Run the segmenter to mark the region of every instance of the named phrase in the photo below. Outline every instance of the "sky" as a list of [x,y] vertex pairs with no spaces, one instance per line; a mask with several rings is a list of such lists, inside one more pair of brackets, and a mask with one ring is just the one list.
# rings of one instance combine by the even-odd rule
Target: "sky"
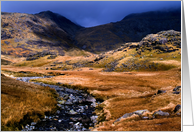
[[55,13],[57,13],[65,17],[75,23],[80,25],[84,27],[91,27],[99,25],[106,24],[112,22],[116,22],[121,20],[126,16],[132,13],[138,13],[157,10],[167,10],[175,8],[181,7],[181,1],[1,1],[1,11],[4,12],[16,12],[23,13],[34,14],[38,13],[42,11],[47,11],[49,10]]

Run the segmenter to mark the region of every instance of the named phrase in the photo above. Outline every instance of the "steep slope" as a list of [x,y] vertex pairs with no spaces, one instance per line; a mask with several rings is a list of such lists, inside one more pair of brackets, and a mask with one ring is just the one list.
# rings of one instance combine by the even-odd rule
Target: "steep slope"
[[48,52],[54,52],[57,54],[64,55],[64,51],[76,46],[73,45],[73,37],[76,31],[82,28],[59,14],[53,13],[50,11],[44,11],[46,12],[41,12],[37,14],[12,13],[8,13],[2,12],[1,15],[1,28],[2,26],[1,33],[1,45],[2,51],[1,49],[1,54],[4,54],[18,56],[28,56],[29,54],[33,54],[37,52],[43,52],[41,51]]
[[76,45],[81,48],[94,52],[98,52],[105,51],[113,49],[120,47],[122,43],[129,42],[137,42],[139,41],[148,34],[155,33],[165,30],[173,30],[180,31],[181,29],[181,10],[173,10],[169,11],[155,11],[136,14],[131,14],[127,16],[119,22],[111,23],[94,27],[81,29],[77,34],[75,38],[77,42]]
[[136,14],[132,14],[127,16],[122,20],[118,22],[112,23],[89,28],[85,28],[75,24],[66,18],[58,14],[54,13],[50,11],[44,11],[37,14],[11,13],[1,12],[1,54],[6,55],[11,55],[19,57],[23,56],[24,57],[42,52],[47,55],[52,54],[64,55],[68,51],[75,51],[71,48],[78,50],[83,49],[94,53],[98,53],[107,51],[112,50],[118,48],[123,44],[127,42],[137,42],[139,41],[148,34],[166,30],[172,30],[181,31],[181,14],[180,10],[175,10],[171,11],[158,11],[148,12]]

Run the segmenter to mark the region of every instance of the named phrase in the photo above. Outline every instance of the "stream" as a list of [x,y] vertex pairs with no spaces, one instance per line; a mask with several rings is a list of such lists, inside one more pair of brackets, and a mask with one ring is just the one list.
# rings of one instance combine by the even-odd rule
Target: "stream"
[[96,105],[96,99],[89,94],[85,93],[81,90],[75,90],[60,86],[34,82],[29,82],[30,79],[43,78],[51,78],[49,77],[17,77],[17,80],[35,84],[43,86],[47,86],[56,90],[59,96],[57,99],[58,104],[57,104],[60,108],[61,109],[57,110],[55,114],[50,116],[45,116],[44,118],[37,122],[31,122],[31,124],[27,124],[22,131],[90,131],[89,127],[90,128],[94,127],[97,122],[97,118],[99,117],[94,114],[94,113]]

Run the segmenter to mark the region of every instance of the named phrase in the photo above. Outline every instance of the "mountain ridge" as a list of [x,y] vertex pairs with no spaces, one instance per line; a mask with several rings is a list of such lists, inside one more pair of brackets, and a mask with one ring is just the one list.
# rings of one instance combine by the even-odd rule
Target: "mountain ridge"
[[[17,56],[28,56],[28,54],[37,52],[46,51],[56,52],[57,54],[64,55],[68,51],[73,48],[81,50],[84,50],[95,53],[99,53],[111,50],[120,47],[123,43],[130,42],[137,42],[139,41],[148,34],[152,33],[156,33],[160,31],[167,30],[173,30],[180,31],[181,25],[181,12],[177,11],[172,11],[164,12],[166,11],[154,12],[156,11],[149,12],[130,14],[125,17],[120,21],[116,22],[112,22],[107,24],[86,28],[76,24],[62,15],[48,11],[43,11],[39,13],[34,14],[16,13],[12,13],[2,12],[1,14],[2,22],[1,26],[2,28],[1,32],[2,46],[1,54],[9,54]],[[157,14],[159,14],[157,18]]]

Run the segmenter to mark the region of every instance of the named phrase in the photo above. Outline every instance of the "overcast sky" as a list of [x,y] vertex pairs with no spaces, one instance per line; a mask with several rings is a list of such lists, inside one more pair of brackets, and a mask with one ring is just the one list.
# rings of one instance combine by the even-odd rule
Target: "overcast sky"
[[56,13],[60,14],[74,22],[84,27],[90,27],[108,23],[113,22],[119,21],[125,17],[127,15],[133,13],[137,13],[149,11],[165,9],[166,10],[174,8],[181,7],[181,1],[1,1],[1,11],[4,12],[16,12],[33,14],[49,10],[55,13]]

